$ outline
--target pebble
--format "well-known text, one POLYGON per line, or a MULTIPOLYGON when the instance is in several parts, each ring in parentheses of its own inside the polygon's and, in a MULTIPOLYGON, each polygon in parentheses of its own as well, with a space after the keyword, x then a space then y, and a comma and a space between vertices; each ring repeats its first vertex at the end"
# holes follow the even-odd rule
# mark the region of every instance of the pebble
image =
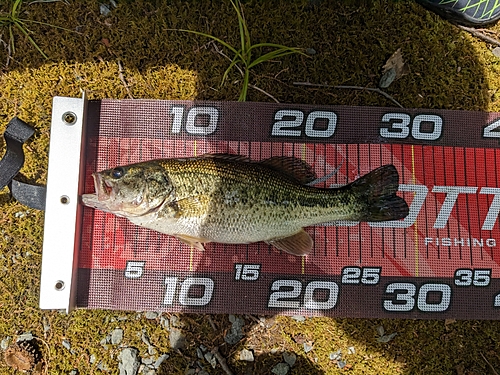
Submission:
POLYGON ((169 319, 168 319, 163 316, 161 316, 160 319, 160 323, 166 330, 170 330, 170 323, 169 319))
POLYGON ((208 352, 204 354, 204 356, 205 360, 214 368, 215 368, 217 364, 215 356, 212 353, 208 352))
POLYGON ((145 314, 145 318, 148 319, 153 320, 157 318, 159 314, 157 312, 151 311, 147 311, 145 314))
POLYGON ((274 374, 279 375, 285 375, 289 372, 290 368, 288 364, 283 362, 280 362, 272 368, 271 372, 274 374))
POLYGON ((119 375, 136 375, 140 366, 140 359, 138 353, 140 352, 134 348, 124 348, 118 356, 119 362, 119 375))
POLYGON ((341 349, 340 349, 335 352, 331 352, 329 355, 329 359, 333 361, 334 360, 340 360, 342 358, 342 354, 341 349))
POLYGON ((158 369, 165 360, 169 358, 169 355, 167 354, 163 354, 154 362, 153 367, 156 369, 158 369))
POLYGON ((74 369, 70 371, 69 374, 70 375, 77 375, 78 373, 79 372, 75 369, 74 369))
POLYGON ((305 353, 307 353, 311 351, 313 347, 313 346, 307 343, 304 343, 303 345, 305 353))
POLYGON ((356 352, 355 348, 352 346, 350 347, 348 347, 348 354, 355 354, 356 352))
POLYGON ((117 345, 121 343, 123 339, 123 330, 119 328, 117 328, 113 330, 111 334, 111 338, 110 340, 112 345, 117 345))
POLYGON ((495 47, 492 51, 493 55, 497 57, 500 57, 500 47, 495 47))
POLYGON ((65 339, 62 342, 63 347, 67 349, 67 350, 71 350, 71 345, 69 341, 65 339))
POLYGON ((145 365, 148 365, 146 366, 153 364, 153 363, 155 360, 155 358, 151 357, 147 358, 142 358, 141 362, 145 365))
POLYGON ((169 336, 170 347, 174 349, 183 349, 186 344, 185 336, 180 329, 174 328, 173 327, 170 331, 169 336))
POLYGON ((93 353, 91 356, 90 354, 89 362, 90 364, 94 364, 96 361, 96 357, 93 353))
POLYGON ((31 332, 25 332, 17 337, 16 342, 26 341, 30 341, 33 340, 33 336, 31 332))
POLYGON ((232 325, 230 330, 224 338, 224 339, 228 344, 233 345, 239 342, 244 336, 242 329, 245 323, 243 319, 235 316, 236 315, 229 315, 229 319, 232 323, 232 325))
POLYGON ((337 366, 341 369, 342 369, 346 366, 346 362, 344 360, 340 360, 337 362, 337 366))
POLYGON ((244 350, 241 350, 239 358, 242 361, 253 362, 254 360, 254 356, 252 351, 247 349, 242 349, 244 350))
POLYGON ((291 367, 293 367, 295 363, 297 358, 295 354, 296 353, 290 353, 284 352, 283 354, 283 358, 286 363, 291 367))
POLYGON ((5 350, 8 348, 10 341, 11 337, 9 336, 8 336, 1 340, 0 345, 0 349, 5 350))
POLYGON ((303 316, 299 315, 293 315, 295 316, 291 316, 291 318, 299 322, 303 322, 307 319, 303 316))

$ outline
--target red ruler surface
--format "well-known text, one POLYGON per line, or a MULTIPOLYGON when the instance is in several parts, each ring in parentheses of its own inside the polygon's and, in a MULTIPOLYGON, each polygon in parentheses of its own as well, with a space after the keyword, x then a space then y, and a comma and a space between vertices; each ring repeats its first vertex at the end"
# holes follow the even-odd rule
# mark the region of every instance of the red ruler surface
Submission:
POLYGON ((384 164, 394 164, 401 175, 399 193, 410 204, 410 213, 405 220, 381 223, 338 222, 306 228, 316 242, 312 255, 302 258, 281 253, 264 243, 241 245, 207 244, 204 252, 193 249, 171 237, 138 227, 121 218, 88 208, 83 211, 82 236, 78 264, 77 306, 90 308, 221 313, 287 314, 370 317, 497 319, 500 315, 500 231, 498 220, 500 205, 499 162, 500 114, 458 111, 223 102, 188 102, 145 100, 103 100, 88 103, 85 193, 94 192, 91 172, 150 159, 201 155, 205 153, 233 153, 260 160, 279 155, 294 156, 308 162, 320 177, 339 170, 320 186, 343 185, 384 164))

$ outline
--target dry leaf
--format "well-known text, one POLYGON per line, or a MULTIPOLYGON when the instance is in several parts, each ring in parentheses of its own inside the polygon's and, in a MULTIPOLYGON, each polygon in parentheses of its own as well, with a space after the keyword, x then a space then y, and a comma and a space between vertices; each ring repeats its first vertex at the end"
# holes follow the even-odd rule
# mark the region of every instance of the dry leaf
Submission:
POLYGON ((408 73, 408 66, 405 64, 400 47, 387 61, 383 67, 382 76, 379 83, 379 88, 385 88, 389 87, 392 82, 396 80, 402 76, 408 73))

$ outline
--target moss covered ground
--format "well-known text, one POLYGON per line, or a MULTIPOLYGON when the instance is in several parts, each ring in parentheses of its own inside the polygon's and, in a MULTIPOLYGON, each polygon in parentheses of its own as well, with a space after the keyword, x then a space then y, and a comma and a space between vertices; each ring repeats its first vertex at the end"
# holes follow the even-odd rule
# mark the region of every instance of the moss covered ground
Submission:
MULTIPOLYGON (((30 331, 35 337, 45 360, 44 374, 68 374, 75 369, 81 374, 118 373, 119 346, 135 346, 143 356, 149 349, 140 335, 145 331, 157 352, 171 355, 156 373, 183 374, 197 359, 196 348, 202 345, 210 349, 217 346, 235 374, 269 374, 273 366, 282 360, 281 352, 293 352, 298 356, 290 374, 333 374, 346 372, 354 374, 495 374, 500 371, 500 323, 489 321, 372 320, 315 318, 300 322, 287 317, 267 317, 265 321, 246 316, 245 339, 233 346, 225 345, 223 338, 230 326, 228 316, 180 315, 187 346, 181 350, 170 349, 168 332, 158 319, 148 319, 142 314, 130 312, 76 310, 69 314, 38 309, 38 300, 44 212, 29 209, 12 200, 5 188, 0 195, 0 340, 30 331), (118 326, 125 332, 121 344, 103 346, 100 342, 118 326), (254 350, 256 361, 250 365, 239 360, 239 352, 247 346, 254 350), (328 359, 340 348, 347 365, 341 370, 335 360, 328 359), (387 334, 398 333, 389 343, 377 342, 381 326, 387 334), (305 354, 304 343, 310 343, 313 349, 305 354), (71 344, 70 350, 63 345, 64 339, 71 344)), ((62 27, 66 30, 36 23, 26 23, 32 37, 49 58, 45 60, 22 34, 14 29, 15 53, 5 48, 10 36, 7 27, 0 28, 0 133, 12 117, 18 116, 35 127, 36 131, 25 147, 26 161, 21 173, 26 182, 44 184, 46 179, 52 96, 80 97, 83 89, 90 99, 116 98, 192 99, 237 100, 241 86, 241 77, 235 69, 221 87, 221 77, 230 62, 216 50, 221 47, 203 37, 171 30, 181 28, 201 31, 215 35, 234 45, 239 42, 237 19, 229 1, 118 1, 115 8, 111 2, 90 0, 70 2, 23 4, 21 17, 62 27), (102 3, 111 10, 107 16, 100 13, 102 3)), ((256 42, 270 42, 308 49, 310 56, 292 55, 254 67, 249 82, 285 103, 392 106, 386 98, 366 91, 295 87, 293 81, 376 87, 385 61, 400 47, 410 71, 385 90, 405 107, 500 111, 500 59, 492 53, 493 47, 409 1, 376 0, 371 2, 251 0, 244 2, 244 10, 252 38, 256 42)), ((250 87, 248 101, 271 101, 270 97, 250 87)), ((226 374, 218 365, 215 369, 202 360, 209 374, 226 374)), ((483 32, 495 38, 500 32, 500 24, 483 32)), ((0 360, 0 374, 10 374, 15 372, 0 360)), ((0 12, 8 12, 11 2, 0 0, 0 12)), ((6 150, 0 139, 0 156, 6 150)))

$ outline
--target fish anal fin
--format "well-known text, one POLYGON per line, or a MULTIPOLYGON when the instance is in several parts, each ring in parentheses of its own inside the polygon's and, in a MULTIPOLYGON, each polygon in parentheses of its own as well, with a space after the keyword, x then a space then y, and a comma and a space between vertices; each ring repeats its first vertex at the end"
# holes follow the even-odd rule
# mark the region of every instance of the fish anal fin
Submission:
POLYGON ((201 251, 205 251, 203 244, 204 243, 210 242, 209 240, 195 237, 183 234, 176 234, 175 237, 180 241, 184 243, 189 246, 201 251))
POLYGON ((262 161, 259 163, 280 172, 285 175, 292 178, 301 184, 307 184, 315 180, 317 177, 312 167, 307 163, 301 159, 295 157, 283 156, 276 156, 262 161))
POLYGON ((282 238, 271 240, 265 242, 275 247, 280 250, 296 256, 304 256, 308 255, 311 251, 313 247, 313 241, 309 234, 302 229, 298 232, 290 236, 282 238))

